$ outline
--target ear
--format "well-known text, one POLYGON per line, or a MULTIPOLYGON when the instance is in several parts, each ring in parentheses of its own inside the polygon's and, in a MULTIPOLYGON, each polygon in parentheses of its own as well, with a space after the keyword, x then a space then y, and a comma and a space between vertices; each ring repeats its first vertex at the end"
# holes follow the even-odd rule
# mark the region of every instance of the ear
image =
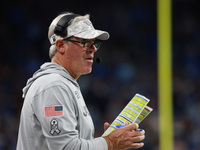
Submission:
POLYGON ((55 44, 56 44, 57 50, 59 53, 64 54, 65 52, 65 42, 62 40, 57 40, 55 44))

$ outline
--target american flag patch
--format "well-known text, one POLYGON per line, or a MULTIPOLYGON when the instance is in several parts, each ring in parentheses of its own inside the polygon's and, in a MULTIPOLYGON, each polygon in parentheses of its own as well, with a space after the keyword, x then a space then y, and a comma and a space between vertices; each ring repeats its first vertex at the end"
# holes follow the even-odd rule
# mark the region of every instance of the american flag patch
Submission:
POLYGON ((45 117, 59 116, 63 116, 63 106, 47 106, 49 107, 44 107, 44 111, 45 117))

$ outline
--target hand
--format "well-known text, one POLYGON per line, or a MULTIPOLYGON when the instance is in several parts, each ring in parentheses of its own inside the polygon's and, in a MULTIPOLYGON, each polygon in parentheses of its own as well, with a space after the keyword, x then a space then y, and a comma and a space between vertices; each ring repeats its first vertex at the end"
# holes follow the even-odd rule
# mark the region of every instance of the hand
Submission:
POLYGON ((138 142, 144 139, 145 137, 145 131, 136 131, 134 130, 138 128, 138 124, 133 123, 126 126, 127 127, 122 127, 115 130, 108 135, 104 137, 106 141, 108 144, 108 150, 125 150, 131 148, 140 148, 145 144, 143 143, 136 143, 134 142, 138 142))

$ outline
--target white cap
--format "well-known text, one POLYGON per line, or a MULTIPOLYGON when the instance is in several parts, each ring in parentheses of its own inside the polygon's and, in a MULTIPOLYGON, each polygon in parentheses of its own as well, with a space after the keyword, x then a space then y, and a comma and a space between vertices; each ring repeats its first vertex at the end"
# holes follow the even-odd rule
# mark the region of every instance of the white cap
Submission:
POLYGON ((62 37, 55 34, 52 35, 49 39, 51 44, 55 44, 55 42, 59 39, 64 39, 72 36, 85 39, 94 39, 105 40, 109 39, 109 34, 108 32, 94 29, 94 28, 90 20, 88 19, 84 19, 86 20, 83 20, 76 22, 72 24, 67 27, 67 33, 68 33, 66 37, 62 37))

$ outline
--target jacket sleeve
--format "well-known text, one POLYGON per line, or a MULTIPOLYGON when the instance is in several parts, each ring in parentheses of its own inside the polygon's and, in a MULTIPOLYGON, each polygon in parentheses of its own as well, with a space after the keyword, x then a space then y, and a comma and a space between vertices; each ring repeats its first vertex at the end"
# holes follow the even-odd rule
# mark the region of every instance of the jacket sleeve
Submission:
POLYGON ((77 108, 73 100, 73 97, 71 92, 68 88, 60 86, 55 86, 49 88, 42 92, 38 95, 34 97, 34 99, 32 103, 32 107, 39 124, 41 126, 43 135, 46 140, 49 150, 107 150, 107 144, 104 138, 101 137, 88 139, 84 139, 80 138, 79 132, 77 129, 78 122, 77 119, 77 108))

